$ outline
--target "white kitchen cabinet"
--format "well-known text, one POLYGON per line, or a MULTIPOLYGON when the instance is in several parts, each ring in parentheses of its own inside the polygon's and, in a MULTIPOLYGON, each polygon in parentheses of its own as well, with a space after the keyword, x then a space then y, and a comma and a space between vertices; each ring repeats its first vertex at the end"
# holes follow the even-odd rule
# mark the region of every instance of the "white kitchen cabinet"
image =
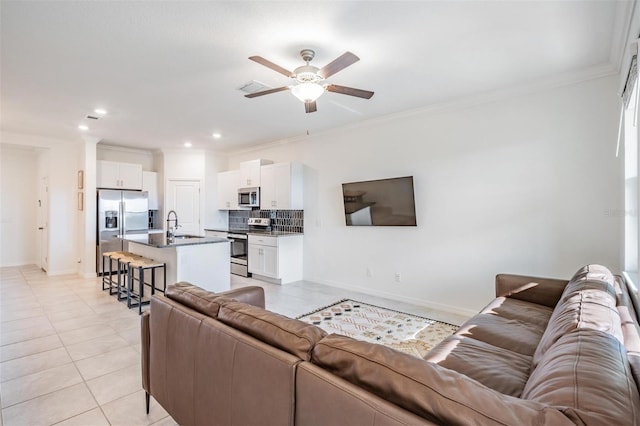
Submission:
POLYGON ((240 188, 247 187, 261 187, 261 166, 274 163, 270 160, 260 159, 255 160, 246 161, 240 163, 240 169, 239 186, 240 188))
POLYGON ((142 176, 142 190, 148 192, 148 210, 159 210, 158 181, 158 172, 143 171, 142 176))
POLYGON ((279 236, 281 237, 270 236, 254 235, 250 234, 248 237, 248 271, 253 274, 273 279, 277 283, 284 284, 296 281, 302 280, 303 266, 303 236, 299 235, 279 236))
POLYGON ((96 183, 97 188, 121 189, 142 190, 142 165, 138 164, 115 162, 111 161, 97 160, 97 170, 96 183))
POLYGON ((287 210, 303 210, 303 165, 296 163, 277 163, 261 167, 261 209, 266 210, 274 209, 287 210))
POLYGON ((218 193, 217 194, 217 208, 221 210, 233 210, 238 209, 238 194, 239 170, 234 170, 232 171, 221 172, 216 175, 218 179, 217 184, 218 193))

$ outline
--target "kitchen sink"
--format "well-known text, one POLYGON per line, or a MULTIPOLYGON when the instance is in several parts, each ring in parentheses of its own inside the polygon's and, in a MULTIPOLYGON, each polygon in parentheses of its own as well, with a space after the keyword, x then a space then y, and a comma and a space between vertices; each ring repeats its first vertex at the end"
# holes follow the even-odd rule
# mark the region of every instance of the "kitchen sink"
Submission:
POLYGON ((194 235, 175 235, 171 238, 176 239, 189 239, 202 238, 202 237, 194 235))

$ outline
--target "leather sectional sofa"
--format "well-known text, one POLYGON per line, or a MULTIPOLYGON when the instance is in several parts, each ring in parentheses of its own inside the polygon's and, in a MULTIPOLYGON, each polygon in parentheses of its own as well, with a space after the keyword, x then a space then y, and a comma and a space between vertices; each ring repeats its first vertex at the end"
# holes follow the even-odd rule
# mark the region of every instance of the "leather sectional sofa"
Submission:
POLYGON ((404 425, 431 424, 534 425, 640 425, 640 335, 637 294, 624 281, 600 265, 589 265, 578 271, 570 281, 511 275, 496 276, 496 299, 421 359, 385 347, 323 332, 320 328, 264 310, 264 291, 259 287, 248 287, 215 295, 184 282, 168 286, 165 296, 153 296, 150 311, 142 316, 142 361, 143 387, 182 425, 404 425))

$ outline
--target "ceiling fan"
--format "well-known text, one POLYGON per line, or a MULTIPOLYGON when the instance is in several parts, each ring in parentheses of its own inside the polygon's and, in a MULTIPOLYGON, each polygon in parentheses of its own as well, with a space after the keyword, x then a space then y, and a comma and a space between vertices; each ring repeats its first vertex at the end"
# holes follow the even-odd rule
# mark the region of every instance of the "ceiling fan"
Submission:
POLYGON ((358 57, 350 52, 346 52, 321 69, 309 64, 316 54, 312 49, 304 49, 299 53, 306 64, 297 68, 292 72, 260 56, 251 56, 249 59, 269 68, 294 80, 295 84, 248 94, 244 97, 252 98, 283 91, 289 90, 305 104, 305 112, 309 113, 317 111, 316 100, 326 91, 368 99, 373 96, 374 92, 332 84, 322 84, 326 79, 338 72, 358 61, 358 57))

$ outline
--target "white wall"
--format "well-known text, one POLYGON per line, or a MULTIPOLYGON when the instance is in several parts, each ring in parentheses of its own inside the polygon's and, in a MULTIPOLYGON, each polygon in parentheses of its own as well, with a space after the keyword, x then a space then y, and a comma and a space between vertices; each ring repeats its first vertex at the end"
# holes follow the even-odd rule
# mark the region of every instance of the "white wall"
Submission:
POLYGON ((37 230, 38 198, 38 152, 35 148, 4 145, 0 145, 0 266, 13 266, 38 263, 39 255, 37 240, 39 235, 37 230))
POLYGON ((619 111, 615 77, 608 77, 471 107, 409 113, 310 136, 297 142, 279 144, 229 156, 229 169, 238 168, 239 162, 256 158, 305 163, 308 172, 305 196, 305 279, 446 309, 476 311, 494 296, 494 275, 503 272, 569 278, 583 263, 598 262, 620 271, 621 218, 606 212, 621 209, 621 159, 614 158, 619 111), (345 227, 341 189, 343 182, 414 175, 418 227, 345 227), (394 283, 394 273, 402 273, 402 283, 394 283), (366 267, 372 271, 372 277, 366 277, 366 267))
MULTIPOLYGON (((78 238, 78 232, 82 232, 82 226, 77 219, 77 177, 78 165, 81 161, 81 141, 68 141, 23 134, 4 132, 0 135, 3 144, 42 148, 45 149, 42 160, 37 162, 38 170, 33 170, 34 175, 41 177, 47 173, 49 181, 49 275, 71 274, 78 272, 79 264, 77 244, 78 238)), ((30 198, 30 194, 24 192, 18 195, 21 200, 30 198)), ((37 198, 37 190, 33 193, 37 198)))

